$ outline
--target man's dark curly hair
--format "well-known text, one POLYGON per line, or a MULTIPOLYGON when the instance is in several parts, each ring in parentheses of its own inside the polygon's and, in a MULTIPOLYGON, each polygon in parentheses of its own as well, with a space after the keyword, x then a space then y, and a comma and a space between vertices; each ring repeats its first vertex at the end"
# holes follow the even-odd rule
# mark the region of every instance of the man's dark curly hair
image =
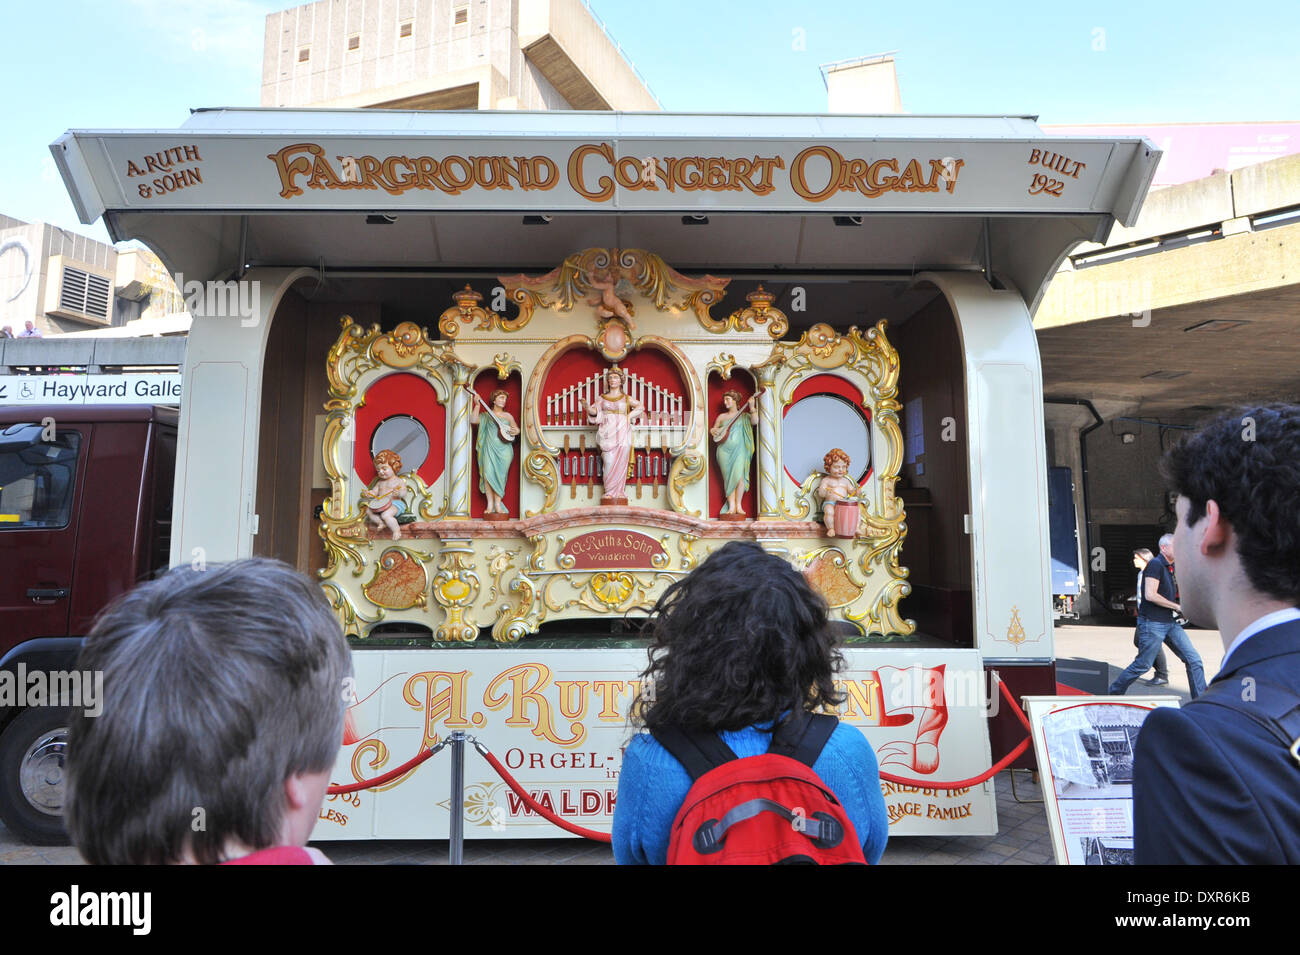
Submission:
POLYGON ((1189 500, 1188 525, 1204 517, 1206 501, 1213 499, 1236 535, 1238 551, 1247 577, 1256 590, 1280 600, 1300 602, 1300 406, 1281 404, 1240 408, 1216 417, 1175 445, 1161 462, 1161 469, 1172 489, 1189 500))
POLYGON ((736 730, 826 705, 837 706, 844 697, 835 690, 833 679, 843 660, 829 624, 825 602, 787 561, 749 542, 731 541, 710 555, 696 570, 667 589, 651 613, 648 629, 653 639, 640 693, 632 705, 632 720, 649 728, 675 726, 690 730, 736 730))

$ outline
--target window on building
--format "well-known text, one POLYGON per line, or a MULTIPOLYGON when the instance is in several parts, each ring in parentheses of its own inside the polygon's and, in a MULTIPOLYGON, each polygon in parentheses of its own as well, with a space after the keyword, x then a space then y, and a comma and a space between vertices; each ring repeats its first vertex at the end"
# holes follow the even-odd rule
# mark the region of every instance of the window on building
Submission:
POLYGON ((413 36, 413 22, 406 22, 399 25, 399 38, 405 38, 413 36))
POLYGON ((347 42, 347 50, 350 52, 359 50, 361 39, 359 34, 348 37, 347 42))
POLYGON ((310 47, 304 47, 299 49, 298 54, 298 62, 305 62, 309 61, 310 53, 310 47))
POLYGON ((454 9, 453 14, 453 25, 463 25, 468 23, 469 15, 469 9, 467 4, 454 9))

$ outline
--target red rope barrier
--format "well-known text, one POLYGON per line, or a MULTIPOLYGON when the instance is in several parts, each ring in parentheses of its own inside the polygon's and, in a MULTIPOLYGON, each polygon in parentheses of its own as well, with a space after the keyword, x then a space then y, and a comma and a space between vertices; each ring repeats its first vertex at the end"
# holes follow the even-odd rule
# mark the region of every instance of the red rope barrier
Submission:
POLYGON ((344 794, 381 785, 390 782, 420 765, 434 754, 441 747, 424 750, 405 763, 389 772, 375 778, 345 785, 331 785, 327 790, 327 795, 344 794))
POLYGON ((611 843, 612 839, 610 834, 584 828, 568 821, 536 802, 520 785, 492 753, 484 748, 479 748, 479 751, 505 782, 531 809, 555 825, 576 835, 598 842, 611 843))
MULTIPOLYGON (((879 772, 880 779, 887 782, 915 787, 934 789, 949 789, 968 788, 985 782, 1004 769, 1028 749, 1032 737, 1028 734, 1025 739, 987 771, 969 779, 953 782, 939 782, 899 777, 883 772, 879 772)), ((999 689, 1019 720, 1028 732, 1030 728, 1029 721, 1007 688, 1005 683, 999 680, 999 689)))

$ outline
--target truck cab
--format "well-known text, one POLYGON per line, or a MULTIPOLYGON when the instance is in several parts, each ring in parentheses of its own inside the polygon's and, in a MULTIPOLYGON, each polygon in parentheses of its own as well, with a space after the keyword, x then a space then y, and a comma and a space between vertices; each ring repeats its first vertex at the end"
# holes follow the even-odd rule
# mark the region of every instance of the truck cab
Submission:
POLYGON ((39 845, 62 840, 63 762, 68 701, 49 691, 59 684, 47 675, 74 671, 81 644, 99 612, 117 596, 168 566, 177 437, 177 411, 171 408, 148 406, 22 406, 0 408, 0 818, 18 835, 39 845))

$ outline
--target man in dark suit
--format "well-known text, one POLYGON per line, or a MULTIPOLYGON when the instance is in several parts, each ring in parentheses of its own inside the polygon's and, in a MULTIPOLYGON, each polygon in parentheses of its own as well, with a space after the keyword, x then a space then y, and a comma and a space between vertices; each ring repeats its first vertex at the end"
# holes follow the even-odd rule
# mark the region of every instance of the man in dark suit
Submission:
POLYGON ((1148 715, 1138 739, 1134 783, 1135 860, 1139 864, 1300 864, 1300 629, 1300 406, 1273 405, 1239 410, 1216 419, 1170 451, 1162 466, 1178 496, 1173 550, 1179 575, 1182 610, 1194 623, 1219 629, 1226 650, 1221 670, 1202 695, 1181 709, 1157 708, 1148 715))

